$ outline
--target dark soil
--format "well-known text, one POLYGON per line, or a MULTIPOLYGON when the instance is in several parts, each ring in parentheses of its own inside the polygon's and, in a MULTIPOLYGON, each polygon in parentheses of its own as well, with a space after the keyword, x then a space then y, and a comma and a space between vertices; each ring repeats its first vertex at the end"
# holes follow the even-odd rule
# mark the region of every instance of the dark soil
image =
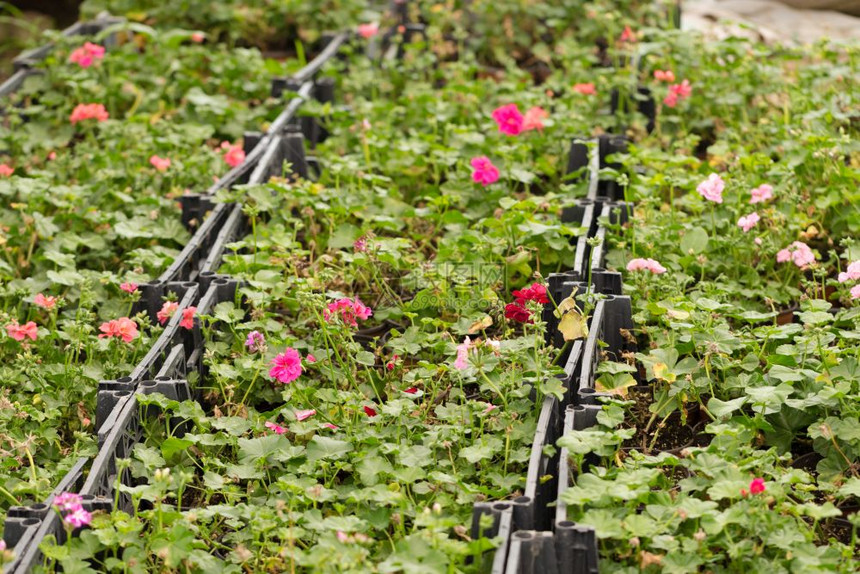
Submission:
POLYGON ((674 452, 690 446, 706 446, 711 438, 703 433, 704 423, 698 419, 700 415, 698 404, 690 405, 685 413, 675 412, 664 421, 658 418, 651 421, 653 413, 648 409, 653 402, 652 388, 645 386, 637 386, 630 389, 628 398, 636 403, 629 408, 625 426, 636 429, 636 434, 623 444, 625 448, 639 450, 647 454, 666 451, 674 452))

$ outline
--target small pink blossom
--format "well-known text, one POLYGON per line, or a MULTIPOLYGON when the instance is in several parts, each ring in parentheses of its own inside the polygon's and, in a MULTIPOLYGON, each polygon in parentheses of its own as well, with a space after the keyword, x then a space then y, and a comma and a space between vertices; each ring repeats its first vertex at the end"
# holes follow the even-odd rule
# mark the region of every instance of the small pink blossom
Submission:
POLYGON ((72 51, 68 60, 72 63, 76 63, 83 68, 87 68, 104 58, 105 50, 103 46, 87 42, 82 46, 72 51))
POLYGON ((81 496, 77 494, 69 492, 64 492, 54 497, 52 504, 53 506, 62 511, 72 511, 80 507, 81 507, 83 500, 81 496))
POLYGON ((692 88, 691 87, 688 80, 684 79, 681 84, 674 84, 669 87, 669 92, 662 102, 670 108, 674 108, 679 100, 685 99, 691 95, 692 88))
POLYGON ((152 155, 149 160, 150 163, 157 171, 162 172, 166 171, 171 165, 171 160, 168 158, 162 158, 156 155, 152 155))
POLYGON ((38 328, 35 322, 30 321, 23 325, 18 324, 17 320, 14 320, 5 326, 8 335, 17 341, 23 341, 25 338, 29 338, 34 341, 37 339, 38 333, 38 328))
POLYGON ((626 269, 631 272, 638 271, 648 271, 655 274, 661 274, 666 272, 666 268, 656 261, 650 258, 637 258, 628 262, 626 269))
POLYGON ((860 259, 849 264, 845 272, 840 272, 838 276, 838 280, 841 284, 848 281, 852 281, 860 279, 860 259))
POLYGON ((180 305, 176 302, 172 301, 166 301, 163 305, 162 309, 157 312, 157 319, 160 324, 164 325, 174 314, 180 305))
POLYGON ((806 244, 799 241, 795 241, 788 247, 777 252, 777 262, 781 263, 791 261, 798 267, 802 268, 816 262, 815 256, 810 247, 806 244))
POLYGON ((635 34, 629 25, 627 25, 621 35, 619 39, 620 42, 636 42, 637 39, 635 34))
POLYGON ((316 357, 312 354, 308 353, 306 357, 306 361, 309 363, 313 363, 317 362, 317 361, 316 357))
POLYGON ((323 423, 322 426, 331 430, 337 430, 338 428, 337 426, 331 423, 323 423))
POLYGON ((79 507, 64 517, 64 522, 70 525, 74 528, 78 528, 90 524, 92 517, 91 513, 80 507, 79 507))
POLYGON ((120 285, 120 289, 130 294, 134 293, 138 290, 138 285, 134 283, 129 282, 125 282, 120 285))
POLYGON ((472 159, 471 161, 471 165, 473 169, 472 178, 475 183, 479 183, 485 186, 489 185, 495 182, 499 179, 499 171, 486 156, 480 156, 472 159))
POLYGON ((368 39, 374 36, 378 33, 379 29, 379 24, 375 22, 367 23, 359 24, 357 28, 358 34, 363 38, 368 39))
POLYGON ((99 338, 115 337, 120 338, 127 344, 136 338, 138 334, 138 327, 135 321, 127 317, 117 319, 109 321, 100 325, 99 329, 102 333, 99 338))
POLYGON ((495 109, 491 115, 494 121, 497 123, 499 132, 512 136, 517 135, 523 131, 523 126, 525 119, 519 110, 516 104, 506 104, 495 109))
POLYGON ((352 327, 357 327, 357 319, 366 320, 372 315, 372 310, 361 302, 359 299, 342 298, 334 302, 329 303, 323 313, 324 318, 327 322, 331 321, 334 317, 339 316, 344 323, 352 327))
POLYGON ((58 154, 54 151, 52 151, 48 154, 47 159, 50 161, 52 161, 56 159, 57 155, 58 154))
POLYGON ((73 124, 90 119, 95 119, 100 123, 109 119, 109 115, 104 106, 101 104, 92 103, 94 104, 78 104, 74 109, 68 120, 73 124))
POLYGON ((361 126, 364 131, 368 131, 372 129, 372 125, 367 118, 363 118, 361 126))
POLYGON ((860 284, 853 286, 850 291, 850 295, 852 299, 860 299, 860 284))
POLYGON ((761 184, 760 186, 751 190, 751 195, 750 204, 762 203, 773 198, 773 187, 768 184, 761 184))
POLYGON ((573 86, 573 90, 583 95, 592 95, 596 93, 596 89, 594 83, 578 83, 573 86))
POLYGON ((549 117, 549 113, 540 107, 535 106, 528 110, 525 115, 522 127, 522 131, 528 131, 536 129, 540 131, 544 128, 543 120, 549 117))
POLYGON ((754 243, 759 246, 761 246, 763 242, 761 238, 760 237, 756 237, 754 240, 754 243))
POLYGON ((190 37, 192 41, 192 42, 200 44, 201 43, 205 40, 205 34, 201 32, 193 32, 190 37))
POLYGON ((356 239, 353 243, 353 248, 355 252, 363 253, 367 251, 367 239, 363 236, 356 239))
POLYGON ((0 164, 0 177, 7 177, 11 176, 14 172, 13 168, 4 163, 5 164, 0 164))
POLYGON ((468 366, 468 354, 472 344, 470 339, 467 335, 464 342, 457 346, 457 356, 454 365, 455 369, 460 370, 465 370, 468 366))
POLYGON ((675 82, 675 77, 674 73, 670 70, 655 70, 653 74, 655 79, 659 81, 663 81, 668 83, 675 82))
POLYGON ((239 144, 231 144, 225 140, 221 145, 221 148, 224 152, 224 161, 231 167, 236 167, 245 161, 245 152, 239 144))
POLYGON ((344 532, 339 530, 336 533, 336 537, 340 542, 345 543, 349 541, 350 539, 348 535, 344 532))
POLYGON ((765 482, 763 478, 756 478, 751 481, 749 488, 749 492, 754 495, 763 493, 766 489, 765 482))
POLYGON ((317 410, 313 409, 308 409, 306 410, 299 410, 294 413, 296 417, 297 421, 303 421, 315 415, 317 410))
POLYGON ((288 430, 288 428, 279 425, 273 422, 268 421, 264 423, 264 426, 272 431, 276 434, 281 435, 285 434, 288 430))
POLYGON ((744 232, 748 232, 751 229, 757 224, 760 219, 759 215, 755 211, 750 214, 742 217, 738 220, 738 226, 742 228, 744 232))
POLYGON ((387 370, 391 371, 395 369, 397 361, 398 361, 399 357, 399 355, 395 354, 391 359, 391 360, 387 362, 386 366, 387 370))
POLYGON ((487 406, 483 412, 485 414, 487 414, 497 409, 498 408, 495 404, 488 403, 487 406))
POLYGON ((56 305, 58 300, 57 297, 51 296, 46 296, 40 293, 35 296, 33 301, 35 305, 48 310, 53 309, 56 305))
POLYGON ((287 384, 299 378, 302 372, 301 357, 300 353, 296 350, 292 348, 287 348, 284 352, 276 356, 270 363, 271 367, 269 372, 269 376, 282 383, 287 384))
POLYGON ((197 308, 194 306, 190 306, 182 310, 182 318, 179 324, 182 327, 189 330, 193 328, 194 322, 194 318, 197 308))
POLYGON ((724 189, 725 183, 719 175, 715 173, 711 173, 707 179, 699 184, 696 189, 707 200, 720 204, 723 202, 722 194, 724 189))

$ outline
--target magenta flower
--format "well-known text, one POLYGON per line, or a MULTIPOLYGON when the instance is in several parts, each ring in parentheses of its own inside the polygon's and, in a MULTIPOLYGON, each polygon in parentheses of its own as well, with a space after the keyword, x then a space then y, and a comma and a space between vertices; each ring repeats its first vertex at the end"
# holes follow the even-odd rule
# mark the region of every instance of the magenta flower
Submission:
POLYGON ((669 107, 675 107, 675 106, 679 100, 685 99, 691 95, 692 88, 691 87, 688 80, 684 79, 681 84, 674 84, 669 87, 669 92, 663 101, 669 107))
POLYGON ((361 302, 359 299, 342 298, 334 302, 329 303, 323 313, 325 321, 330 322, 333 317, 339 316, 344 323, 352 327, 357 327, 357 319, 364 320, 368 319, 372 314, 372 310, 361 302))
POLYGON ((355 240, 353 244, 353 248, 355 252, 359 252, 362 253, 367 251, 367 239, 363 236, 355 240))
POLYGON ((738 221, 738 226, 742 228, 744 232, 748 232, 751 229, 757 224, 760 219, 759 215, 755 212, 748 215, 742 217, 738 221))
POLYGON ((495 109, 491 115, 494 121, 497 123, 499 132, 512 136, 517 135, 523 131, 523 126, 525 118, 519 110, 516 104, 507 104, 495 109))
POLYGON ((454 363, 454 367, 458 370, 465 370, 468 366, 468 354, 472 344, 470 339, 467 335, 464 342, 457 346, 457 357, 454 363))
POLYGON ((707 200, 717 203, 723 203, 722 195, 725 183, 719 175, 715 173, 711 173, 708 178, 697 186, 697 191, 707 200))
POLYGON ((799 241, 795 241, 790 246, 779 251, 776 256, 777 262, 781 263, 791 261, 798 267, 802 268, 816 262, 815 256, 810 247, 806 244, 799 241))
POLYGON ((65 511, 72 511, 80 507, 83 501, 82 497, 78 494, 67 492, 63 492, 55 497, 52 503, 58 510, 65 511))
POLYGON ((294 413, 298 421, 303 421, 315 415, 317 411, 314 409, 309 409, 305 410, 299 410, 294 413))
POLYGON ((267 349, 265 336, 256 330, 249 333, 244 344, 250 353, 263 353, 267 349))
POLYGON ((860 279, 860 259, 849 264, 845 272, 839 273, 838 277, 838 281, 841 283, 860 279))
POLYGON ((276 434, 280 435, 285 434, 288 430, 287 428, 279 425, 275 423, 267 421, 264 424, 265 427, 271 430, 276 434))
POLYGON ((270 363, 272 367, 269 372, 269 376, 282 383, 287 384, 297 379, 302 374, 301 356, 298 351, 292 348, 287 348, 284 352, 276 356, 270 363))
POLYGON ((322 426, 331 430, 337 430, 338 428, 337 426, 331 423, 323 423, 322 426))
POLYGON ((70 525, 74 528, 78 528, 90 524, 92 517, 91 513, 79 506, 79 507, 75 509, 64 517, 64 522, 70 525))
POLYGON ((472 159, 471 161, 471 165, 473 169, 472 178, 475 183, 479 183, 485 186, 489 185, 495 182, 499 179, 499 171, 486 156, 480 156, 472 159))
POLYGON ((656 261, 649 258, 637 258, 628 262, 626 269, 631 272, 638 271, 648 271, 655 274, 661 274, 666 272, 666 268, 656 261))
POLYGON ((755 478, 750 482, 749 492, 754 495, 763 493, 766 489, 765 482, 763 478, 755 478))
POLYGON ((763 184, 758 187, 751 190, 751 197, 750 204, 762 203, 773 198, 773 187, 767 184, 763 184))
POLYGON ((371 417, 375 417, 378 415, 377 411, 373 408, 368 406, 364 406, 363 409, 366 415, 367 416, 373 418, 371 417))
POLYGON ((69 62, 76 63, 83 68, 87 68, 104 58, 105 48, 102 46, 88 42, 87 42, 82 46, 72 51, 68 59, 69 62))
POLYGON ((308 354, 306 357, 306 361, 309 363, 313 363, 317 362, 317 360, 315 356, 313 354, 309 353, 308 354))

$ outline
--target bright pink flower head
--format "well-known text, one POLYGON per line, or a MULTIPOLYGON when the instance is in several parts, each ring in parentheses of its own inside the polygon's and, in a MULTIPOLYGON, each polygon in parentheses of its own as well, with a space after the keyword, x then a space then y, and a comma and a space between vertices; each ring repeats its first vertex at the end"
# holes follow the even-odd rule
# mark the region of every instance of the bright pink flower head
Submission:
POLYGON ((323 423, 322 426, 331 430, 337 430, 338 428, 337 426, 331 423, 323 423))
POLYGON ((853 262, 849 264, 845 272, 841 272, 838 277, 838 282, 843 283, 848 281, 852 281, 860 279, 860 260, 853 262))
POLYGON ((390 361, 387 362, 386 366, 387 370, 391 371, 395 369, 396 364, 399 358, 399 355, 395 354, 390 361))
POLYGON ((200 32, 195 32, 193 33, 192 33, 190 39, 191 37, 192 42, 200 44, 201 43, 205 40, 205 34, 200 32))
POLYGON ((626 269, 631 272, 640 271, 648 271, 655 274, 661 274, 666 272, 666 268, 652 258, 637 258, 628 262, 626 269))
POLYGON ((763 493, 766 489, 765 482, 763 478, 755 478, 750 482, 749 492, 754 495, 763 493))
POLYGON ((771 185, 765 184, 761 184, 760 186, 751 190, 751 199, 749 203, 752 204, 761 203, 766 201, 772 199, 773 195, 773 189, 771 185))
POLYGON ((678 99, 677 95, 673 93, 669 93, 663 100, 663 104, 673 109, 677 104, 678 99))
POLYGON ((594 83, 578 83, 573 86, 573 90, 583 95, 592 95, 596 93, 596 89, 594 83))
POLYGON ((317 360, 313 354, 308 353, 306 357, 306 361, 309 363, 313 363, 317 362, 317 360))
POLYGON ((91 513, 80 507, 79 507, 64 517, 65 522, 75 528, 79 528, 90 524, 92 517, 91 513))
POLYGON ((531 312, 524 306, 524 302, 521 300, 516 300, 515 302, 507 304, 505 308, 505 315, 506 319, 524 323, 532 323, 531 312))
POLYGON ((723 202, 722 195, 725 184, 721 177, 715 173, 711 173, 708 178, 697 186, 697 190, 705 199, 719 204, 723 202))
POLYGON ((276 434, 281 435, 285 434, 288 430, 287 427, 284 427, 272 422, 268 421, 264 423, 265 427, 271 430, 276 434))
POLYGON ((355 252, 363 253, 367 251, 367 239, 363 236, 355 240, 353 244, 353 248, 355 252))
POLYGON ((176 302, 172 301, 166 301, 163 305, 162 309, 157 312, 157 319, 160 324, 164 325, 174 314, 180 305, 176 302))
POLYGON ((104 58, 105 48, 102 46, 88 42, 86 42, 83 46, 76 49, 71 53, 68 60, 72 63, 76 63, 83 68, 87 68, 104 58))
POLYGON ((125 283, 120 284, 120 289, 130 294, 131 294, 137 291, 138 287, 138 285, 134 283, 129 282, 125 282, 125 283))
POLYGON ((499 171, 486 156, 480 156, 472 159, 471 161, 471 165, 473 169, 472 178, 475 183, 479 183, 485 186, 489 185, 495 182, 499 179, 499 171))
POLYGON ((10 176, 14 173, 14 169, 9 166, 6 164, 0 164, 0 177, 8 177, 10 176))
POLYGON ((239 144, 231 144, 225 141, 221 145, 221 149, 224 150, 224 159, 227 164, 232 167, 235 167, 241 164, 245 159, 245 152, 239 144))
POLYGON ((454 367, 458 370, 465 370, 468 366, 468 355, 469 351, 473 344, 467 335, 464 342, 457 346, 457 357, 454 363, 454 367))
POLYGON ((81 507, 83 500, 81 496, 77 494, 68 492, 64 492, 54 497, 52 504, 56 509, 63 511, 72 511, 80 507, 81 507))
POLYGON ((684 99, 689 97, 692 92, 692 88, 688 80, 684 79, 680 84, 674 84, 669 87, 670 92, 676 95, 680 99, 684 99))
POLYGON ((79 104, 74 108, 72 113, 69 118, 70 122, 74 124, 78 122, 91 119, 95 119, 100 122, 106 121, 110 117, 104 106, 101 104, 92 103, 94 104, 79 104))
POLYGON ((48 310, 52 309, 56 306, 57 302, 57 297, 51 296, 46 296, 41 293, 34 296, 34 304, 40 307, 48 310))
POLYGON ((493 119, 497 123, 499 132, 512 136, 517 135, 523 131, 524 117, 520 112, 516 104, 508 104, 499 107, 493 111, 491 115, 493 119))
POLYGON ((810 247, 806 244, 799 241, 795 241, 788 247, 777 252, 777 262, 781 263, 791 261, 798 267, 802 268, 816 262, 815 256, 810 247))
POLYGON ((860 299, 860 284, 853 286, 850 291, 850 295, 852 299, 860 299))
POLYGON ((521 290, 513 290, 512 295, 520 301, 535 301, 542 304, 548 304, 549 300, 547 295, 546 288, 543 284, 538 283, 534 283, 530 286, 521 290))
POLYGON ((162 172, 166 171, 171 165, 171 160, 168 158, 162 158, 156 155, 152 155, 149 160, 150 163, 157 171, 162 172))
POLYGON ((629 25, 624 27, 625 28, 619 39, 620 42, 636 42, 637 40, 636 36, 632 29, 631 29, 629 25))
POLYGON ((299 378, 302 372, 301 357, 298 351, 292 348, 287 348, 284 352, 276 356, 270 363, 271 367, 269 372, 269 376, 282 383, 287 384, 299 378))
POLYGON ((543 120, 549 117, 549 113, 540 107, 535 106, 528 110, 525 115, 522 127, 522 131, 527 131, 536 129, 541 131, 544 127, 543 120))
POLYGON ((364 406, 363 409, 367 417, 375 417, 378 415, 377 411, 373 408, 368 406, 364 406))
POLYGON ((368 39, 374 36, 378 33, 379 27, 378 23, 373 22, 371 23, 365 23, 358 25, 357 30, 359 35, 363 38, 368 39))
POLYGON ((17 320, 14 320, 5 326, 8 335, 17 341, 23 341, 25 338, 29 338, 34 341, 37 339, 38 333, 38 328, 35 322, 30 321, 23 325, 18 324, 17 320))
POLYGON ((755 211, 750 214, 742 217, 738 220, 738 226, 742 228, 744 232, 748 232, 751 229, 757 224, 760 219, 759 215, 755 211))
POLYGON ((99 328, 102 333, 99 338, 115 337, 120 338, 127 344, 136 338, 138 334, 138 327, 135 321, 127 317, 117 319, 109 321, 102 324, 99 328))
POLYGON ((194 318, 197 308, 194 306, 190 306, 182 310, 182 319, 179 324, 182 327, 189 330, 193 328, 194 322, 194 318))
POLYGON ((675 77, 674 73, 670 70, 655 70, 653 74, 655 79, 659 81, 663 81, 668 83, 675 82, 675 77))
POLYGON ((295 411, 295 414, 297 421, 303 421, 315 415, 317 410, 313 409, 308 409, 306 410, 301 410, 295 411))
POLYGON ((333 317, 339 316, 344 323, 352 327, 357 327, 357 319, 366 320, 372 315, 372 310, 361 302, 358 298, 353 299, 347 298, 342 298, 334 302, 329 303, 323 313, 324 318, 327 322, 332 320, 333 317))

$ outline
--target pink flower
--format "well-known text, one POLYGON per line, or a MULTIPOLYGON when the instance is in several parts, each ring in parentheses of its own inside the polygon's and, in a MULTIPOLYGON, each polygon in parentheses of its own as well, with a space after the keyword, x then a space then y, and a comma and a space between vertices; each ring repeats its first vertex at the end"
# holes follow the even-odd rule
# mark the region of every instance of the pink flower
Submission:
POLYGON ((303 421, 315 415, 317 410, 311 409, 306 410, 301 410, 295 411, 295 415, 298 421, 303 421))
POLYGON ((486 408, 483 413, 486 414, 487 414, 498 408, 496 405, 489 403, 488 404, 486 408))
POLYGON ((47 159, 50 161, 52 161, 56 159, 57 155, 55 151, 52 151, 48 154, 47 159))
POLYGON ((772 199, 773 195, 773 189, 771 185, 765 184, 761 184, 760 186, 751 190, 751 197, 750 204, 761 203, 766 201, 772 199))
POLYGON ((366 23, 358 25, 357 29, 359 35, 363 38, 368 39, 374 36, 378 33, 379 27, 378 23, 373 22, 371 23, 366 23))
POLYGON ((648 271, 655 274, 661 274, 666 272, 666 268, 656 261, 649 258, 637 258, 628 262, 626 269, 631 272, 640 271, 648 271))
POLYGON ((859 284, 857 285, 856 285, 850 290, 850 294, 852 299, 860 299, 860 284, 859 284))
POLYGON ((88 42, 86 42, 83 46, 78 48, 71 52, 68 61, 72 63, 76 63, 83 68, 87 68, 104 58, 105 48, 102 46, 88 42))
POLYGON ((314 355, 309 353, 306 357, 306 361, 309 363, 313 363, 317 362, 317 360, 314 355))
POLYGON ((756 478, 751 481, 749 488, 749 492, 752 494, 760 494, 765 492, 766 488, 764 479, 760 478, 756 478))
POLYGON ((224 150, 224 159, 227 164, 232 167, 236 167, 245 161, 245 153, 239 144, 234 144, 232 145, 227 141, 221 143, 221 149, 224 150))
POLYGON ((193 32, 190 37, 192 41, 192 42, 200 44, 201 43, 205 40, 205 34, 200 32, 193 32))
POLYGON ((849 264, 845 272, 839 273, 838 280, 841 283, 860 279, 860 259, 849 264))
POLYGON ((256 330, 249 333, 244 344, 250 353, 258 352, 261 353, 267 349, 265 336, 256 330))
POLYGON ((367 239, 363 236, 355 240, 353 244, 353 248, 355 252, 359 252, 362 253, 367 251, 367 239))
POLYGON ((547 304, 549 301, 545 286, 539 283, 534 283, 530 286, 521 290, 514 290, 512 293, 513 296, 522 302, 525 301, 535 301, 542 304, 547 304))
POLYGON ((795 241, 788 247, 777 252, 777 262, 781 263, 791 261, 798 267, 802 268, 808 265, 814 264, 816 260, 814 254, 807 244, 799 241, 795 241))
POLYGON ((6 164, 0 164, 0 177, 8 177, 10 176, 14 173, 14 169, 9 166, 6 164))
POLYGON ((479 183, 485 186, 489 185, 495 182, 499 179, 499 171, 486 156, 480 156, 472 159, 471 161, 471 165, 473 169, 472 178, 475 183, 479 183))
POLYGON ((38 328, 35 322, 30 321, 23 325, 18 324, 17 320, 14 320, 5 326, 8 335, 17 341, 23 341, 25 338, 29 338, 34 341, 37 339, 38 333, 38 328))
POLYGON ((372 314, 372 310, 361 302, 358 298, 353 299, 347 298, 342 298, 332 303, 329 303, 323 313, 325 321, 329 322, 334 316, 339 316, 345 324, 353 327, 357 327, 357 323, 356 319, 367 320, 372 314))
POLYGON ((129 343, 137 337, 138 333, 138 327, 135 321, 126 317, 109 321, 102 324, 99 328, 102 333, 98 338, 116 337, 121 338, 125 343, 129 343))
POLYGON ((349 536, 344 532, 340 530, 339 529, 336 533, 337 538, 340 542, 344 543, 350 540, 349 536))
POLYGON ((522 131, 527 131, 536 129, 538 130, 542 130, 544 126, 542 120, 548 118, 549 114, 545 110, 536 106, 529 109, 525 114, 522 127, 522 131))
POLYGON ((331 423, 323 423, 322 426, 331 430, 337 430, 338 428, 337 426, 331 423))
POLYGON ((472 344, 470 339, 467 335, 464 342, 457 346, 457 357, 454 363, 454 367, 458 370, 465 370, 468 366, 468 354, 472 344))
POLYGON ((72 113, 69 118, 70 122, 74 124, 80 121, 95 119, 99 122, 105 121, 110 117, 104 106, 101 104, 92 103, 94 104, 79 104, 74 108, 72 113))
POLYGON ((499 132, 512 136, 518 135, 522 131, 525 118, 520 112, 516 104, 508 104, 499 107, 493 111, 491 115, 493 119, 497 123, 499 132))
POLYGON ((525 323, 531 323, 531 313, 525 306, 523 300, 516 300, 515 302, 507 304, 505 308, 505 315, 506 319, 512 320, 525 323))
POLYGON ((737 224, 742 228, 744 232, 748 232, 751 229, 757 224, 760 219, 759 215, 755 211, 750 214, 745 216, 743 216, 739 219, 737 224))
POLYGON ((138 287, 138 285, 134 283, 129 282, 125 282, 125 283, 120 284, 120 289, 130 294, 131 294, 137 291, 138 287))
POLYGON ((166 171, 171 165, 171 160, 168 158, 161 158, 156 155, 152 155, 149 160, 150 163, 157 171, 162 172, 166 171))
POLYGON ((573 86, 573 90, 583 95, 592 95, 596 93, 596 89, 594 83, 578 83, 573 86))
POLYGON ((81 507, 83 500, 81 496, 77 494, 68 492, 64 492, 54 497, 53 502, 52 501, 53 506, 62 511, 72 511, 81 507))
POLYGON ((760 237, 756 237, 754 240, 754 243, 759 246, 763 245, 761 244, 763 243, 761 238, 760 237))
POLYGON ((715 173, 711 173, 707 179, 699 184, 696 189, 705 199, 719 204, 723 202, 722 195, 725 183, 719 175, 715 173))
POLYGON ((399 355, 395 354, 389 362, 387 362, 386 366, 387 370, 391 371, 395 368, 398 358, 399 360, 399 355))
POLYGON ((663 100, 664 105, 669 106, 667 107, 674 108, 676 105, 678 100, 677 96, 673 93, 669 93, 663 100))
POLYGON ((40 293, 35 296, 33 301, 35 305, 48 310, 52 309, 56 306, 57 298, 53 296, 46 296, 40 293))
POLYGON ((691 87, 688 80, 685 79, 681 84, 674 84, 669 87, 669 92, 662 102, 670 108, 676 107, 675 106, 680 99, 685 99, 691 95, 692 88, 691 87))
POLYGON ((182 319, 179 324, 182 327, 189 330, 193 328, 194 322, 194 318, 197 308, 194 306, 190 306, 182 311, 182 319))
POLYGON ((367 417, 375 417, 378 415, 377 411, 373 408, 368 406, 364 406, 363 409, 367 417))
POLYGON ((282 383, 287 384, 297 379, 302 374, 301 356, 298 351, 292 348, 287 348, 284 352, 276 356, 271 362, 272 367, 269 372, 269 376, 277 380, 282 383))
POLYGON ((166 301, 163 305, 162 309, 157 312, 157 319, 160 324, 164 325, 174 314, 180 305, 176 302, 170 301, 166 301))
POLYGON ((80 507, 79 507, 64 517, 65 522, 75 528, 79 528, 90 524, 92 517, 91 513, 80 507))
POLYGON ((670 70, 655 70, 653 74, 655 79, 659 81, 663 81, 668 83, 675 82, 675 77, 674 73, 670 70))
POLYGON ((288 430, 288 428, 269 421, 263 423, 265 427, 271 430, 276 434, 281 435, 285 434, 288 430))
POLYGON ((625 28, 619 39, 620 42, 636 42, 637 40, 635 33, 632 30, 628 24, 625 28))

